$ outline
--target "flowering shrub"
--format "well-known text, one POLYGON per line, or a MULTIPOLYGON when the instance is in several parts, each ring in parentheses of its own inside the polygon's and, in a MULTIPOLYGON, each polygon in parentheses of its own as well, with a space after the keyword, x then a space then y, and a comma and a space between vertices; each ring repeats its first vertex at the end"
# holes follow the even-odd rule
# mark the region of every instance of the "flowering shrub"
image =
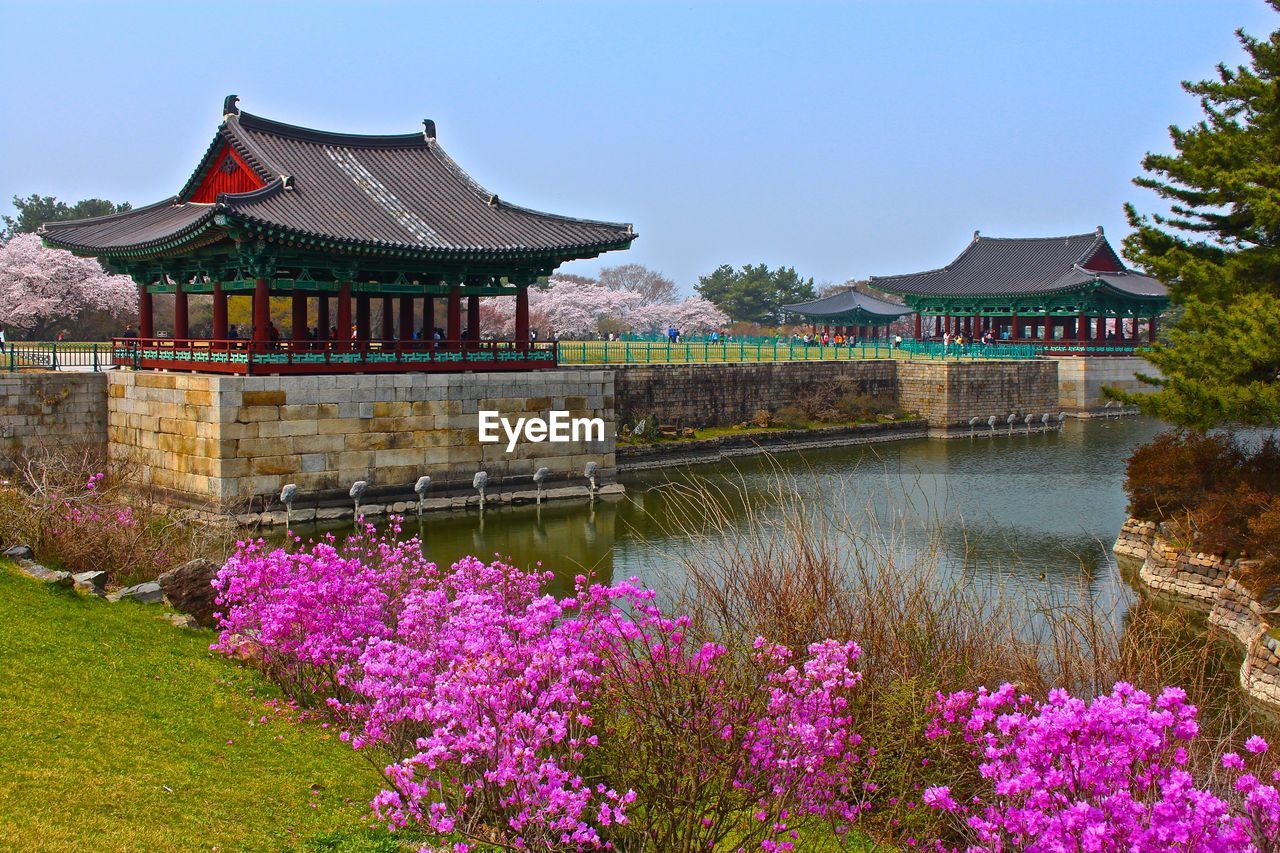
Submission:
POLYGON ((106 476, 99 468, 101 461, 65 448, 44 454, 32 453, 18 467, 21 483, 0 485, 0 545, 24 544, 33 547, 39 560, 72 572, 106 570, 110 582, 125 584, 148 580, 182 562, 220 551, 219 534, 215 529, 187 524, 179 513, 155 507, 124 488, 120 475, 106 476))
MULTIPOLYGON (((1280 797, 1275 786, 1260 781, 1236 752, 1222 756, 1222 765, 1232 778, 1231 790, 1218 793, 1197 785, 1188 768, 1188 748, 1198 735, 1197 710, 1179 688, 1167 688, 1156 698, 1119 682, 1110 693, 1086 702, 1057 689, 1039 704, 1007 683, 995 691, 960 692, 939 698, 939 714, 929 734, 933 739, 957 734, 973 746, 983 783, 978 794, 958 798, 948 785, 924 790, 923 802, 960 818, 974 842, 969 850, 1214 851, 1271 851, 1280 841, 1280 797)), ((1255 736, 1245 746, 1252 755, 1266 752, 1267 741, 1255 736)))
POLYGON ((215 581, 224 610, 218 650, 257 658, 296 700, 324 707, 341 721, 344 741, 388 755, 387 787, 372 800, 376 814, 394 828, 415 824, 464 849, 467 841, 525 849, 585 849, 638 842, 657 849, 694 849, 729 837, 770 850, 790 850, 799 823, 820 818, 845 833, 865 806, 864 759, 846 706, 856 683, 857 645, 828 642, 810 646, 808 659, 795 665, 788 650, 758 640, 754 652, 735 657, 721 646, 686 642, 687 618, 668 618, 653 604, 653 593, 633 581, 606 587, 578 577, 573 595, 559 600, 543 591, 550 575, 466 557, 445 570, 423 558, 419 540, 396 541, 396 525, 384 536, 365 526, 344 542, 293 543, 293 550, 270 549, 262 542, 243 542, 215 581))

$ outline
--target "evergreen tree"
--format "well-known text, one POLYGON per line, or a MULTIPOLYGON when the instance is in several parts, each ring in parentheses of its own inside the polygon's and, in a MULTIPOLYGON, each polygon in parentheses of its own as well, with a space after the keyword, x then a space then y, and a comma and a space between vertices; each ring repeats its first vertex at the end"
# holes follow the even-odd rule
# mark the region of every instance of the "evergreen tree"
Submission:
POLYGON ((695 289, 699 295, 718 306, 733 320, 773 325, 781 322, 783 318, 782 305, 809 301, 816 298, 813 278, 802 279, 791 266, 770 270, 766 264, 754 265, 744 265, 739 271, 724 264, 708 275, 700 277, 695 289))
POLYGON ((43 224, 47 222, 95 217, 125 212, 132 208, 128 202, 118 204, 102 199, 85 199, 70 205, 51 196, 32 195, 27 198, 13 197, 12 204, 18 213, 17 218, 6 215, 1 217, 6 227, 0 230, 0 240, 6 240, 17 234, 33 233, 43 224))
MULTIPOLYGON (((1140 215, 1131 204, 1126 209, 1134 231, 1125 242, 1126 255, 1169 286, 1171 299, 1182 316, 1169 332, 1168 344, 1156 346, 1147 358, 1165 378, 1148 380, 1160 387, 1151 395, 1119 395, 1151 414, 1181 426, 1203 431, 1221 424, 1280 425, 1280 29, 1264 40, 1237 33, 1250 59, 1247 66, 1218 65, 1216 78, 1182 85, 1187 92, 1198 97, 1206 117, 1189 129, 1170 128, 1175 155, 1148 154, 1141 163, 1146 174, 1134 182, 1155 192, 1168 202, 1168 212, 1140 215)), ((1279 13, 1280 0, 1268 0, 1279 13)))

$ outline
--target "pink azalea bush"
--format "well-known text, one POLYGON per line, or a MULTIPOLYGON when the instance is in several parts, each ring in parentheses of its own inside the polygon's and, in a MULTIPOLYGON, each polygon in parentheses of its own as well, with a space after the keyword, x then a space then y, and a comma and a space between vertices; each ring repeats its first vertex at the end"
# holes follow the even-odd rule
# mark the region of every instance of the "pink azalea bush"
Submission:
POLYGON ((463 849, 475 842, 522 849, 593 849, 641 839, 653 845, 674 825, 697 827, 680 838, 721 839, 730 834, 768 850, 791 850, 799 824, 823 819, 845 833, 866 805, 865 760, 847 705, 856 683, 857 645, 826 642, 809 647, 807 659, 793 663, 791 652, 759 640, 745 668, 724 647, 687 640, 688 618, 668 618, 635 580, 607 587, 578 577, 573 595, 559 599, 545 591, 550 575, 465 557, 446 570, 423 558, 418 539, 397 540, 395 525, 383 536, 365 526, 345 541, 293 542, 288 550, 244 541, 215 580, 222 609, 218 650, 257 659, 299 703, 322 707, 340 721, 344 741, 386 756, 386 788, 372 800, 377 815, 393 828, 413 825, 463 849), (651 795, 655 776, 685 790, 699 787, 704 796, 676 802, 651 795), (684 742, 711 744, 696 763, 684 761, 684 742), (645 766, 617 758, 644 754, 658 762, 645 766))
MULTIPOLYGON (((1110 693, 1087 702, 1056 689, 1041 703, 1005 684, 997 690, 963 691, 939 697, 939 714, 928 733, 931 738, 959 737, 972 746, 982 781, 979 791, 966 799, 942 784, 922 792, 927 806, 955 815, 972 841, 971 851, 1206 851, 1273 851, 1280 842, 1280 798, 1275 785, 1262 782, 1236 752, 1221 758, 1230 782, 1218 792, 1199 785, 1189 770, 1188 749, 1199 734, 1197 711, 1180 688, 1166 688, 1156 697, 1119 682, 1110 693)), ((1267 741, 1255 736, 1245 746, 1253 756, 1267 751, 1267 741)))

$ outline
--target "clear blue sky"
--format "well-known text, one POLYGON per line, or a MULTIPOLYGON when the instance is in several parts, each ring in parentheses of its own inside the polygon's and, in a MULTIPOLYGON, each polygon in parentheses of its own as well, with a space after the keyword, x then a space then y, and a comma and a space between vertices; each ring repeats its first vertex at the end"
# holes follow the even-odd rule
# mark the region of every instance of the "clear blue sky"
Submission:
POLYGON ((1083 232, 1101 224, 1117 239, 1124 234, 1123 201, 1155 202, 1129 183, 1144 151, 1168 149, 1167 125, 1195 121, 1198 107, 1178 82, 1210 75, 1216 61, 1240 61, 1235 27, 1263 36, 1280 24, 1263 0, 1106 0, 1077 2, 645 3, 432 4, 367 2, 83 4, 7 1, 0 16, 0 210, 14 193, 151 202, 174 194, 192 170, 216 129, 223 95, 237 93, 245 111, 319 128, 355 132, 414 132, 424 117, 435 119, 444 148, 487 188, 514 202, 569 215, 633 222, 641 236, 631 251, 563 268, 587 275, 606 263, 640 262, 672 275, 684 291, 719 263, 789 264, 820 282, 913 271, 946 263, 978 228, 993 237, 1083 232))

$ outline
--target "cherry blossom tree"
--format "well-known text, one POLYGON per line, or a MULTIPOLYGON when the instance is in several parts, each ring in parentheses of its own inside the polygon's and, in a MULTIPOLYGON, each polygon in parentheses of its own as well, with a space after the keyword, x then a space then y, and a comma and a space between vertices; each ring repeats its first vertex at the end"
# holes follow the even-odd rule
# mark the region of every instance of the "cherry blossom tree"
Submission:
POLYGON ((675 304, 646 306, 641 310, 633 313, 631 319, 634 330, 640 332, 661 331, 673 325, 683 334, 699 334, 724 328, 729 322, 728 315, 707 299, 695 295, 675 304))
MULTIPOLYGON (((611 332, 651 332, 664 330, 673 324, 683 332, 698 333, 721 328, 728 323, 727 315, 703 297, 692 297, 676 303, 654 303, 643 292, 622 288, 610 288, 586 279, 554 277, 546 288, 529 290, 530 326, 545 335, 557 335, 563 338, 588 338, 611 332)), ((482 327, 486 332, 508 337, 514 333, 514 297, 499 297, 482 302, 482 327)))
POLYGON ((65 250, 46 248, 39 237, 33 234, 17 234, 0 247, 0 324, 18 329, 26 336, 36 339, 48 338, 56 328, 74 324, 86 315, 102 312, 119 319, 132 316, 137 311, 137 288, 129 277, 106 273, 95 259, 78 257, 65 250))

